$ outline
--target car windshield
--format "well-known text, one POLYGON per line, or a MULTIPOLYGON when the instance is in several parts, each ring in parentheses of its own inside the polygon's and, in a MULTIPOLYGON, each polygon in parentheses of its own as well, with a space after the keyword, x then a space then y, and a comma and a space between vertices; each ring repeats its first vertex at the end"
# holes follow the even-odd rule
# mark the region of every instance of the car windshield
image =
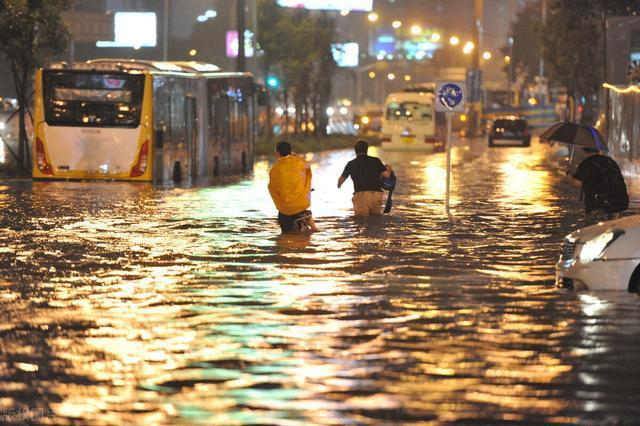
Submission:
POLYGON ((427 103, 407 102, 400 102, 402 103, 392 102, 387 107, 387 112, 386 116, 388 120, 432 120, 432 105, 427 103))
POLYGON ((497 119, 494 123, 493 128, 502 128, 506 130, 517 131, 521 131, 525 130, 526 126, 526 120, 497 119))
POLYGON ((140 119, 144 79, 144 75, 133 75, 124 73, 78 72, 51 70, 44 73, 43 78, 45 113, 46 122, 50 125, 60 125, 94 127, 138 127, 140 119))

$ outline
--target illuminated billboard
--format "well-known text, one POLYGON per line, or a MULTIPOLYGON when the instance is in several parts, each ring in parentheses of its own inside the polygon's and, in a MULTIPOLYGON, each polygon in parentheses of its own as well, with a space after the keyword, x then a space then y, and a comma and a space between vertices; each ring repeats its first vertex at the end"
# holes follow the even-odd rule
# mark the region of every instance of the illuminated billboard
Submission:
MULTIPOLYGON (((231 31, 227 31, 226 36, 226 56, 230 58, 234 58, 238 57, 239 51, 239 46, 238 33, 235 29, 231 31)), ((244 44, 245 48, 245 57, 253 57, 254 53, 253 42, 253 34, 250 30, 245 30, 245 40, 244 44)))
POLYGON ((319 10, 335 10, 340 11, 344 10, 357 11, 364 11, 368 12, 372 10, 373 4, 373 0, 277 0, 278 5, 285 7, 310 9, 319 10))
POLYGON ((340 67, 357 67, 359 63, 359 47, 358 43, 350 42, 352 43, 337 43, 331 45, 333 57, 336 63, 340 67))
POLYGON ((135 48, 146 47, 155 47, 157 43, 157 33, 156 14, 153 12, 116 12, 114 15, 114 40, 110 41, 97 41, 96 47, 131 47, 135 48))

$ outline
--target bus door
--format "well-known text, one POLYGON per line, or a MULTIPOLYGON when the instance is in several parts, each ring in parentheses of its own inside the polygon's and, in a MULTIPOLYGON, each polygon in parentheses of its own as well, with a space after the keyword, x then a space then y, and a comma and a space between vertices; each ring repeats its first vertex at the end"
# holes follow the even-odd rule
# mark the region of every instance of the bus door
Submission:
POLYGON ((185 115, 186 131, 187 147, 189 158, 189 174, 192 181, 196 179, 198 175, 197 170, 198 165, 197 146, 197 107, 196 98, 188 95, 185 99, 185 115))
POLYGON ((229 99, 227 93, 220 92, 215 96, 215 100, 213 103, 213 118, 214 122, 216 143, 219 147, 221 156, 222 170, 226 173, 229 168, 231 157, 231 152, 229 120, 229 99))

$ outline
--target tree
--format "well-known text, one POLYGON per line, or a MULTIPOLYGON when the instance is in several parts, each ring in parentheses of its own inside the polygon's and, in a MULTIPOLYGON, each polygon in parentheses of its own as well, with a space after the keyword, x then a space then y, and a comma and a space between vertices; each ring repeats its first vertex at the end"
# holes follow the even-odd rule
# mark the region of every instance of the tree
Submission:
MULTIPOLYGON (((553 0, 550 4, 547 21, 540 33, 545 61, 548 65, 548 73, 550 78, 566 86, 569 100, 575 105, 575 99, 583 97, 590 101, 598 91, 604 77, 604 65, 606 51, 603 46, 606 27, 604 23, 607 16, 636 14, 640 12, 640 1, 636 0, 553 0)), ((574 117, 574 111, 570 110, 570 117, 574 117)))
POLYGON ((520 66, 527 76, 527 80, 531 81, 534 75, 538 75, 541 52, 541 43, 539 35, 540 29, 540 23, 541 5, 539 0, 536 0, 525 4, 517 13, 516 17, 511 26, 511 31, 512 45, 507 44, 501 48, 502 53, 510 57, 509 65, 504 68, 512 82, 514 77, 513 70, 515 66, 520 66))
POLYGON ((14 81, 19 109, 19 136, 18 161, 25 171, 28 170, 29 159, 29 153, 26 129, 26 113, 28 109, 32 91, 33 75, 37 67, 43 64, 47 56, 62 52, 68 44, 69 32, 61 17, 61 12, 71 7, 72 0, 0 0, 0 53, 4 54, 9 64, 14 81))
POLYGON ((258 43, 263 54, 262 61, 265 76, 272 72, 279 72, 284 104, 285 132, 289 125, 288 108, 290 100, 294 103, 296 111, 294 126, 295 132, 309 132, 310 111, 313 112, 314 132, 324 134, 326 130, 327 119, 324 113, 331 97, 332 83, 336 68, 330 45, 336 41, 336 28, 334 19, 322 13, 310 14, 308 10, 300 9, 289 9, 278 7, 274 0, 262 0, 259 7, 258 20, 258 43))

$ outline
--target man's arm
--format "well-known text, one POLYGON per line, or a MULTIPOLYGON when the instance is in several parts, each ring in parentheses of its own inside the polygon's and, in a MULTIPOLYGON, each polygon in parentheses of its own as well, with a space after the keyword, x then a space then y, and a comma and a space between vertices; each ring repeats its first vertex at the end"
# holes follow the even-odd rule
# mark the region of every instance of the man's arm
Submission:
POLYGON ((340 188, 349 176, 350 175, 350 171, 349 164, 351 163, 348 163, 342 173, 338 180, 338 182, 337 187, 340 188))
POLYGON ((392 167, 388 164, 384 165, 385 169, 381 174, 381 177, 386 178, 390 176, 392 172, 392 167))

